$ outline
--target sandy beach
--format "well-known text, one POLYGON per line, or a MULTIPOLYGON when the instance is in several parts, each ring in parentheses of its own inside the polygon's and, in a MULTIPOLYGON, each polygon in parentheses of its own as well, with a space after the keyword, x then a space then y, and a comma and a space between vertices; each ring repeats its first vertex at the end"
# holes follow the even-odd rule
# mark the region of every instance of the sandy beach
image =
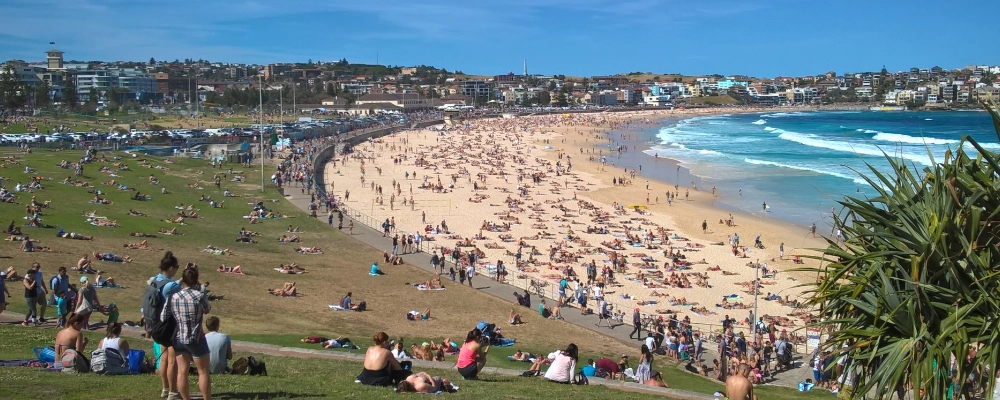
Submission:
MULTIPOLYGON (((477 284, 482 286, 500 260, 507 267, 506 281, 525 287, 532 280, 544 282, 551 294, 564 274, 576 273, 585 291, 588 265, 596 265, 598 281, 606 283, 605 298, 617 313, 627 314, 637 306, 646 317, 677 315, 704 330, 717 328, 725 314, 743 323, 752 312, 755 274, 760 274, 758 315, 790 330, 803 325, 808 313, 783 303, 798 300, 802 290, 794 287, 810 277, 785 271, 802 266, 791 259, 811 248, 825 247, 825 242, 799 227, 750 215, 736 214, 712 206, 712 189, 670 184, 642 177, 641 172, 615 167, 605 134, 626 135, 633 130, 658 125, 660 119, 697 115, 691 111, 644 111, 629 113, 568 114, 484 120, 436 129, 404 131, 354 148, 352 156, 326 166, 327 187, 353 211, 379 221, 389 219, 401 235, 419 234, 426 243, 438 248, 476 254, 477 284), (779 244, 784 243, 784 260, 779 258, 779 244), (766 248, 755 248, 757 234, 766 248), (759 260, 769 273, 751 265, 759 260), (769 293, 781 299, 764 300, 769 293)), ((674 160, 649 158, 646 168, 678 168, 674 160)), ((596 309, 592 296, 586 307, 596 309)))

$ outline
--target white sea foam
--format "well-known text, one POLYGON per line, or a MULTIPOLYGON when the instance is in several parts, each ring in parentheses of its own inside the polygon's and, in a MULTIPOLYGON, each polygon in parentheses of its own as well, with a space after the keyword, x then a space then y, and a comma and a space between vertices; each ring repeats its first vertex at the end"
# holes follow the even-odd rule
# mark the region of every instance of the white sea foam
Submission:
POLYGON ((862 131, 863 133, 870 134, 880 133, 879 131, 868 129, 866 129, 862 131))
POLYGON ((877 132, 877 134, 872 137, 873 140, 906 144, 929 145, 939 145, 958 144, 958 140, 934 138, 916 137, 903 134, 899 134, 882 132, 877 132))
POLYGON ((858 184, 867 184, 867 181, 859 177, 827 170, 801 165, 794 165, 762 160, 758 160, 749 158, 744 158, 744 162, 756 165, 764 165, 797 170, 817 173, 841 178, 851 180, 858 184))
POLYGON ((813 135, 783 130, 784 129, 774 129, 773 132, 779 133, 779 138, 811 147, 820 148, 849 153, 867 155, 881 157, 885 154, 892 156, 898 156, 910 161, 926 165, 931 165, 932 163, 929 157, 925 154, 901 152, 894 152, 891 148, 883 150, 877 146, 868 144, 853 144, 845 142, 820 139, 813 135))
POLYGON ((764 130, 769 132, 773 132, 777 130, 777 128, 769 127, 771 126, 766 126, 764 129, 764 130))
POLYGON ((926 118, 923 120, 927 121, 931 121, 934 119, 930 118, 926 118))
POLYGON ((705 149, 701 149, 703 150, 698 150, 698 153, 704 155, 722 155, 724 154, 717 151, 705 149))
POLYGON ((752 124, 757 125, 763 125, 767 123, 767 121, 763 119, 758 119, 757 121, 751 122, 752 124))

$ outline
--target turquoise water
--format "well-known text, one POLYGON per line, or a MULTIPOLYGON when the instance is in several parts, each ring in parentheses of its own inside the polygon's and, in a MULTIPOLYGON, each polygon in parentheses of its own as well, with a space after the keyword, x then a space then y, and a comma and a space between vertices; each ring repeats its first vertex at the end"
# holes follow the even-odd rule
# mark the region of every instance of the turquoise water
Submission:
POLYGON ((658 166, 647 161, 653 154, 678 160, 694 175, 701 178, 701 190, 717 186, 722 206, 805 226, 815 222, 819 227, 829 226, 831 209, 844 195, 859 196, 872 195, 872 189, 857 173, 869 173, 865 162, 887 171, 887 164, 883 154, 902 158, 919 169, 932 164, 932 157, 939 159, 947 149, 956 147, 961 136, 969 135, 988 148, 1000 150, 1000 145, 988 114, 984 112, 812 112, 806 111, 710 116, 673 121, 662 127, 643 131, 637 138, 652 145, 641 157, 647 166, 643 173, 672 182, 676 172, 671 168, 658 166), (763 202, 769 206, 765 212, 763 202))

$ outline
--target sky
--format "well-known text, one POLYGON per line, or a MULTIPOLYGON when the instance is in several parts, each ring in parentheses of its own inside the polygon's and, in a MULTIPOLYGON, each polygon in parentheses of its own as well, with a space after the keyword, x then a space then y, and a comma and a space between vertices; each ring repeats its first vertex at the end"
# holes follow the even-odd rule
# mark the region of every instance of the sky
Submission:
POLYGON ((973 64, 999 65, 1000 1, 856 0, 829 1, 817 0, 355 0, 1 0, 0 11, 0 60, 44 61, 44 52, 54 47, 65 52, 66 60, 134 61, 191 59, 258 64, 335 60, 405 66, 426 65, 484 75, 522 73, 525 58, 531 74, 583 76, 635 72, 741 75, 768 77, 881 70, 883 65, 891 71, 940 66, 950 69, 973 64))

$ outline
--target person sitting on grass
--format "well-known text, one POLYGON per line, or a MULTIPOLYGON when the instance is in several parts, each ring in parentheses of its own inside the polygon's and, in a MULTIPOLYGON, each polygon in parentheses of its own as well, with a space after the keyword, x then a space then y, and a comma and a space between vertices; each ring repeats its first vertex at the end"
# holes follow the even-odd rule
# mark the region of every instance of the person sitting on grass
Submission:
POLYGON ((448 354, 457 354, 460 352, 460 348, 449 338, 445 338, 441 344, 436 344, 432 341, 430 341, 432 349, 448 354))
POLYGON ((377 262, 376 262, 371 265, 370 271, 370 275, 374 276, 377 275, 384 275, 385 273, 381 270, 380 269, 377 262))
POLYGON ((544 318, 557 320, 562 319, 560 307, 558 306, 550 308, 546 305, 546 301, 543 299, 538 307, 539 314, 544 318))
POLYGON ((411 372, 405 369, 396 359, 388 349, 389 345, 388 336, 385 332, 379 332, 373 336, 374 345, 368 348, 366 352, 362 371, 356 378, 357 382, 365 385, 380 386, 394 386, 405 380, 409 376, 411 372))
POLYGON ((113 277, 109 276, 105 277, 100 273, 98 273, 95 280, 97 287, 106 288, 119 288, 122 286, 117 285, 113 277))
POLYGON ((28 237, 30 236, 23 236, 19 250, 23 252, 33 252, 37 246, 33 243, 35 242, 28 237))
POLYGON ((514 325, 518 325, 523 323, 520 314, 515 313, 513 308, 511 309, 509 313, 508 322, 509 324, 514 325))
POLYGON ((348 292, 340 301, 340 306, 345 310, 364 311, 366 307, 366 302, 362 301, 358 303, 352 303, 352 292, 348 292))
POLYGON ((285 282, 282 288, 278 289, 268 289, 268 292, 273 295, 284 297, 293 297, 297 295, 297 289, 295 286, 295 282, 285 282))
POLYGON ((419 347, 415 344, 411 345, 411 351, 414 359, 432 361, 434 356, 431 346, 428 342, 423 342, 419 347))
POLYGON ((559 383, 571 383, 575 381, 575 369, 578 358, 578 349, 576 345, 571 342, 565 350, 553 352, 547 357, 552 363, 544 375, 547 380, 559 383))
POLYGON ((479 342, 481 338, 482 334, 479 329, 474 329, 468 332, 465 342, 460 350, 456 364, 456 367, 459 373, 464 379, 471 380, 477 380, 479 372, 485 367, 489 346, 483 349, 479 342))
POLYGON ((403 342, 401 338, 400 340, 395 342, 391 351, 393 356, 398 360, 408 359, 413 358, 403 347, 403 342))
POLYGON ((418 372, 409 376, 403 381, 399 382, 395 390, 399 393, 427 393, 432 394, 440 392, 454 392, 454 388, 448 379, 440 377, 432 376, 425 372, 418 372))
POLYGON ((16 225, 14 220, 12 220, 9 225, 7 229, 6 233, 13 235, 22 235, 22 232, 20 227, 16 225))

